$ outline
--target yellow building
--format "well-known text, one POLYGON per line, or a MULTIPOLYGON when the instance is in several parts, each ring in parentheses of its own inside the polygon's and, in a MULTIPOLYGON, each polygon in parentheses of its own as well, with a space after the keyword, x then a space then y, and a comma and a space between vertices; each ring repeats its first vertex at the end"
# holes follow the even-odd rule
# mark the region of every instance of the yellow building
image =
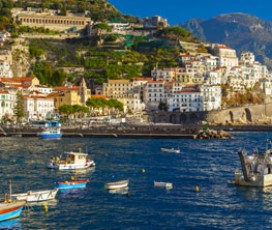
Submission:
POLYGON ((55 88, 53 93, 52 94, 54 97, 54 104, 56 109, 63 105, 85 105, 87 100, 91 97, 91 93, 89 89, 87 89, 85 80, 83 78, 80 85, 81 86, 60 86, 55 88))

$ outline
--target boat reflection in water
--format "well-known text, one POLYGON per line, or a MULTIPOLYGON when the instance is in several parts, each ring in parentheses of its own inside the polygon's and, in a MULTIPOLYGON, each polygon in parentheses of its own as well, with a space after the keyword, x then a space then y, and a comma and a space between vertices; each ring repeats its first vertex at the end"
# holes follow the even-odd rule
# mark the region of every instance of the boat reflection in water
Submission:
POLYGON ((58 196, 60 199, 65 198, 82 198, 86 196, 87 192, 86 188, 75 188, 73 189, 61 189, 58 196))
POLYGON ((108 193, 113 194, 128 195, 129 193, 129 187, 125 187, 127 188, 115 189, 108 190, 107 189, 108 193))
POLYGON ((0 222, 0 229, 22 229, 22 226, 20 218, 16 218, 18 219, 13 219, 5 221, 0 222))

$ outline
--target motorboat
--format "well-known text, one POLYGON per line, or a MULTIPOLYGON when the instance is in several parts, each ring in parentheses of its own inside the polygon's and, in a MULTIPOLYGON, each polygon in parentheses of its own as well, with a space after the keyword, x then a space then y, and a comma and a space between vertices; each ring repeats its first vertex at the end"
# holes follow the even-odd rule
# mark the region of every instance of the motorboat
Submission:
POLYGON ((251 153, 250 153, 244 149, 239 149, 238 154, 240 159, 241 167, 242 171, 235 171, 235 179, 233 183, 240 186, 261 187, 272 186, 272 145, 271 140, 267 140, 266 149, 267 150, 260 152, 256 149, 251 153))
POLYGON ((26 201, 8 200, 9 201, 0 202, 0 221, 3 221, 16 218, 20 216, 24 206, 26 205, 26 201))
POLYGON ((48 164, 47 167, 50 169, 62 170, 66 170, 85 169, 91 167, 91 166, 95 166, 95 162, 92 160, 88 159, 88 155, 87 153, 77 152, 65 152, 59 157, 54 158, 56 157, 51 158, 51 160, 48 164))
POLYGON ((56 189, 48 190, 30 191, 23 193, 11 194, 10 197, 13 200, 24 200, 28 202, 35 202, 46 201, 55 199, 55 198, 57 194, 59 189, 58 188, 54 188, 56 189))
POLYGON ((62 136, 61 129, 59 128, 46 128, 46 129, 38 134, 38 137, 42 139, 60 139, 62 136))
POLYGON ((110 182, 106 183, 104 187, 106 188, 104 189, 111 190, 117 190, 122 189, 128 187, 129 182, 128 178, 127 180, 123 180, 112 182, 110 182))
POLYGON ((177 148, 161 148, 161 150, 160 148, 161 152, 170 153, 180 153, 180 151, 179 147, 175 147, 177 148))
POLYGON ((173 184, 170 182, 160 182, 154 181, 154 187, 159 187, 168 189, 172 189, 173 188, 173 184))
POLYGON ((66 181, 55 182, 55 186, 60 189, 70 189, 81 188, 85 188, 87 183, 89 182, 89 179, 80 179, 76 180, 68 180, 70 181, 66 180, 66 181))

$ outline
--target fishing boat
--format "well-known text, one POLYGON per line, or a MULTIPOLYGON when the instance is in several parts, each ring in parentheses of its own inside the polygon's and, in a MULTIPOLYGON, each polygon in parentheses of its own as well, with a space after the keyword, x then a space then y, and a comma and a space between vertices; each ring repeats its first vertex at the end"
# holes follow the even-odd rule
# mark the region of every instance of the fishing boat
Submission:
POLYGON ((235 172, 235 177, 234 184, 240 186, 261 187, 272 186, 272 143, 269 139, 266 144, 266 150, 261 152, 255 149, 250 153, 244 149, 239 149, 238 154, 240 159, 241 167, 242 171, 235 172))
POLYGON ((173 184, 169 182, 160 182, 154 181, 154 187, 160 187, 168 189, 172 189, 173 188, 173 184))
POLYGON ((113 190, 122 189, 128 187, 129 181, 130 180, 119 180, 121 181, 110 182, 106 183, 104 187, 105 187, 105 189, 109 190, 113 190))
POLYGON ((175 147, 177 148, 161 148, 161 150, 160 148, 161 152, 170 153, 180 153, 180 151, 179 147, 175 147))
POLYGON ((4 202, 0 202, 0 221, 3 221, 16 218, 20 216, 23 208, 26 204, 26 201, 6 201, 4 202))
POLYGON ((76 180, 71 180, 67 181, 55 182, 55 186, 60 189, 70 189, 81 188, 85 188, 87 183, 89 182, 89 179, 80 179, 76 180))
POLYGON ((60 139, 62 136, 61 129, 59 128, 48 128, 38 134, 38 137, 42 139, 60 139))
POLYGON ((11 194, 10 197, 11 199, 16 200, 24 200, 28 202, 38 202, 51 200, 55 199, 55 198, 57 194, 59 189, 57 188, 50 190, 49 190, 29 191, 25 193, 11 194))
POLYGON ((88 155, 87 153, 75 152, 65 152, 58 158, 59 157, 55 158, 53 157, 47 166, 50 169, 62 170, 66 170, 85 169, 91 167, 91 166, 95 166, 95 162, 92 160, 88 159, 88 155))

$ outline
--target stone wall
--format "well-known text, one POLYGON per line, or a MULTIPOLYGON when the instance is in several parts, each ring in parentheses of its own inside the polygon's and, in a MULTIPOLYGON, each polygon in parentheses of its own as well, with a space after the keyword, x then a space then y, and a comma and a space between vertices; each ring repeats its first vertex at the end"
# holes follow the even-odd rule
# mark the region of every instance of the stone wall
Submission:
POLYGON ((217 125, 259 125, 272 124, 272 103, 261 104, 244 106, 228 108, 221 110, 206 112, 188 112, 184 113, 178 112, 163 112, 151 114, 147 115, 147 120, 157 123, 170 122, 170 123, 186 125, 197 124, 203 124, 203 120, 204 121, 208 120, 210 124, 217 125))

